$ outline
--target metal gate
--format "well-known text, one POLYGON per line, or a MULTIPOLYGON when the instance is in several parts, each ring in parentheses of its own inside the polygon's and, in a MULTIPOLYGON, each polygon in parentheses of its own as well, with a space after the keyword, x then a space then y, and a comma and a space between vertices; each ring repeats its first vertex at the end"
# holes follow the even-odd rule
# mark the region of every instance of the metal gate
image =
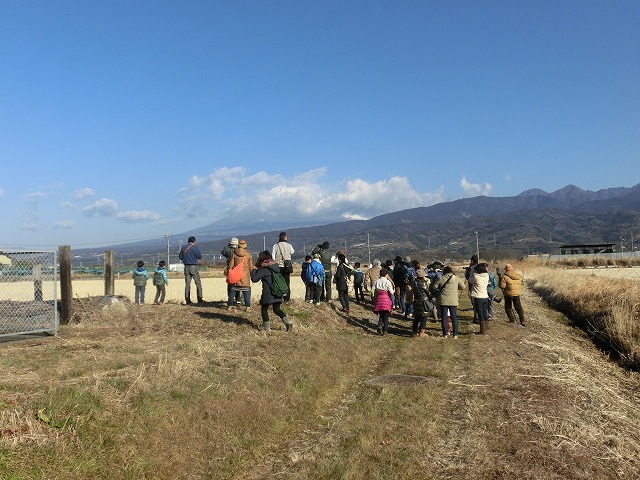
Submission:
POLYGON ((53 334, 57 332, 59 323, 57 307, 57 261, 55 251, 19 251, 0 251, 0 336, 47 332, 53 334))

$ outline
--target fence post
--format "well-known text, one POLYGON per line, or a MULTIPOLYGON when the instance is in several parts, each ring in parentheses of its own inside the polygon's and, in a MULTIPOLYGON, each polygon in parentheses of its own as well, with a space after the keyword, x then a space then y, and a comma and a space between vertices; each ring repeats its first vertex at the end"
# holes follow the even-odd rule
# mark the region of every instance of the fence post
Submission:
POLYGON ((43 294, 42 271, 42 265, 43 264, 39 263, 34 265, 32 270, 34 281, 34 301, 43 301, 43 294))
POLYGON ((106 251, 104 257, 104 273, 105 289, 104 287, 105 296, 113 296, 115 291, 115 279, 114 275, 115 257, 115 251, 106 251))
POLYGON ((59 246, 59 254, 61 297, 61 313, 60 324, 67 324, 70 320, 72 316, 72 293, 71 270, 71 264, 70 245, 59 246))

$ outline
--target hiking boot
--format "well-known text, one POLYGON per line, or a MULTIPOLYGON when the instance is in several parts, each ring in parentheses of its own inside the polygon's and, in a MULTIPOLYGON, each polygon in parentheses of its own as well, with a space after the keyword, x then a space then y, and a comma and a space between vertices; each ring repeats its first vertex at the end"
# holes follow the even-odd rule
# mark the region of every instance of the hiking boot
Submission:
POLYGON ((282 319, 282 320, 285 325, 286 332, 289 332, 293 330, 293 322, 286 316, 285 315, 282 319))

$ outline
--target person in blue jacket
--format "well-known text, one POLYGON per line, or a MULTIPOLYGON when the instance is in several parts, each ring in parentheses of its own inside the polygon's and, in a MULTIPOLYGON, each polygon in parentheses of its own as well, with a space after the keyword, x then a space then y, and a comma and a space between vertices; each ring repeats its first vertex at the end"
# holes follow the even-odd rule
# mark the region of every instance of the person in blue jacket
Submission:
POLYGON ((196 244, 196 239, 193 235, 188 238, 188 244, 182 247, 179 254, 179 259, 184 263, 185 291, 185 302, 187 305, 192 303, 190 295, 191 281, 193 279, 195 283, 197 291, 197 303, 203 303, 202 285, 198 269, 198 264, 202 257, 201 251, 196 244))
POLYGON ((134 284, 135 290, 135 304, 144 304, 146 284, 149 277, 149 273, 144 267, 144 262, 141 260, 137 262, 137 268, 133 271, 132 276, 134 284))
POLYGON ((166 285, 168 285, 168 280, 166 267, 167 263, 163 260, 164 261, 160 261, 154 273, 153 279, 153 283, 156 287, 156 292, 154 300, 154 304, 157 305, 164 303, 166 292, 166 285))

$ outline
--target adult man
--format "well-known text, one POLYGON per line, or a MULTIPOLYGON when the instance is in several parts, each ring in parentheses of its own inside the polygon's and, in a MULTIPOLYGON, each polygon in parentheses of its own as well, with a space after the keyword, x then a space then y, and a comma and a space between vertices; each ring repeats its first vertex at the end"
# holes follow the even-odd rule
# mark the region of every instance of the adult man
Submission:
POLYGON ((179 254, 179 259, 184 263, 185 289, 185 302, 187 305, 192 303, 190 296, 191 279, 193 279, 195 283, 197 291, 197 303, 203 303, 202 287, 198 269, 198 261, 202 259, 202 256, 199 248, 196 244, 196 240, 194 236, 190 236, 188 239, 188 244, 182 247, 179 254))
MULTIPOLYGON (((272 248, 272 257, 279 266, 280 268, 280 272, 284 278, 290 292, 290 275, 292 272, 292 267, 291 260, 294 249, 290 243, 288 243, 288 237, 286 232, 280 232, 279 236, 279 240, 272 248), (285 268, 285 261, 287 261, 287 265, 290 269, 285 268)), ((288 302, 290 298, 290 293, 287 294, 283 298, 284 302, 288 302)))
POLYGON ((332 256, 329 250, 329 242, 325 241, 312 250, 312 254, 316 254, 320 255, 320 260, 323 266, 325 274, 325 279, 322 288, 321 297, 321 301, 329 302, 331 299, 332 268, 332 256))
POLYGON ((505 303, 505 311, 509 322, 515 323, 515 316, 513 312, 514 308, 517 313, 521 326, 525 327, 525 322, 523 309, 521 305, 520 296, 523 276, 514 271, 512 264, 507 264, 505 267, 505 273, 498 278, 500 278, 499 285, 503 292, 505 303))

